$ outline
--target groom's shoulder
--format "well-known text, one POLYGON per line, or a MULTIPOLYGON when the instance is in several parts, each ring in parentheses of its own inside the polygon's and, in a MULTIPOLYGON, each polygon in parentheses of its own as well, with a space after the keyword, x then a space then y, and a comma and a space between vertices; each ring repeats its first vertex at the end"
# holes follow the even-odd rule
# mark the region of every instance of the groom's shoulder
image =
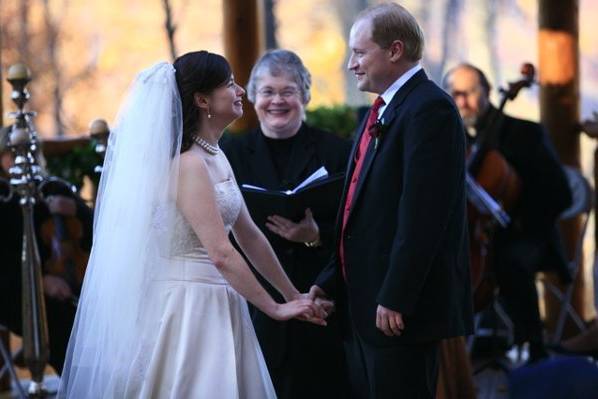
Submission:
POLYGON ((432 79, 427 79, 422 81, 416 86, 412 92, 412 93, 417 95, 413 97, 416 97, 425 103, 426 100, 441 101, 453 103, 453 101, 449 94, 437 85, 432 79))
POLYGON ((437 109, 448 109, 456 113, 458 112, 451 96, 442 89, 433 81, 429 79, 424 80, 410 93, 409 101, 414 108, 421 109, 428 109, 432 108, 437 109))

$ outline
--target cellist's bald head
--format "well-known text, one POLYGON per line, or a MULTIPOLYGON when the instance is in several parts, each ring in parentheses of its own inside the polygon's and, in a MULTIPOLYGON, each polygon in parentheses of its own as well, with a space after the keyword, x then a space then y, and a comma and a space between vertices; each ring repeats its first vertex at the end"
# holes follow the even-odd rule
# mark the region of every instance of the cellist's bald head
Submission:
POLYGON ((490 104, 489 97, 491 87, 485 75, 479 68, 467 63, 462 63, 449 70, 443 80, 443 87, 453 98, 464 122, 467 127, 474 126, 479 117, 487 110, 490 104))

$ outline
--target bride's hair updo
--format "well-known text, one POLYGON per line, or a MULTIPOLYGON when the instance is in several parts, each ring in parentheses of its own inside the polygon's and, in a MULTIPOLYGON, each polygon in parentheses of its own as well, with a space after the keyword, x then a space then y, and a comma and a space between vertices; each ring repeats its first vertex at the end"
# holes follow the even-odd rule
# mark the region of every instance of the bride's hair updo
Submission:
POLYGON ((201 116, 200 111, 194 104, 194 93, 200 93, 208 96, 213 90, 227 82, 230 79, 232 72, 229 64, 225 58, 219 55, 205 51, 196 51, 187 53, 177 58, 174 63, 174 67, 176 71, 176 81, 182 104, 183 130, 181 149, 181 153, 189 149, 193 142, 193 137, 196 133, 201 116))

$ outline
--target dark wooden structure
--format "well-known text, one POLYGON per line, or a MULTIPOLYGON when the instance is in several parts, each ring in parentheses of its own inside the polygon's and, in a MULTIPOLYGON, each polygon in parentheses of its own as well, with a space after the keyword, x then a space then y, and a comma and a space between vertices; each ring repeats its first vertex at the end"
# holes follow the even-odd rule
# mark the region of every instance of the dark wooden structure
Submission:
MULTIPOLYGON (((550 134, 559 156, 565 164, 580 168, 579 107, 579 0, 538 0, 539 20, 539 32, 538 36, 539 56, 540 106, 541 121, 550 134)), ((573 255, 575 245, 581 227, 578 219, 568 223, 563 223, 561 227, 565 244, 569 255, 573 255)), ((579 314, 583 316, 585 294, 587 283, 584 278, 584 272, 579 272, 573 299, 573 305, 579 314)), ((549 329, 555 325, 559 305, 546 297, 547 323, 549 329)))
MULTIPOLYGON (((237 82, 245 88, 248 81, 251 69, 264 50, 265 46, 264 17, 263 0, 223 0, 224 45, 225 54, 232 67, 237 82)), ((244 97, 244 115, 229 128, 233 131, 244 131, 256 127, 258 122, 252 104, 244 97)))

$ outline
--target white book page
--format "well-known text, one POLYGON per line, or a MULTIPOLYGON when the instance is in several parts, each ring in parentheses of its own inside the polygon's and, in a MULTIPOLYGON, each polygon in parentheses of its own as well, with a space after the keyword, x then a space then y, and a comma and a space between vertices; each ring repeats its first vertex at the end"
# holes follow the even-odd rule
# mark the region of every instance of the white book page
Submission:
POLYGON ((313 182, 322 178, 328 177, 328 173, 325 167, 323 166, 322 166, 306 179, 291 191, 291 193, 295 193, 302 188, 312 183, 313 182))
POLYGON ((263 191, 267 191, 267 189, 260 187, 248 184, 242 184, 242 188, 252 189, 257 190, 263 191))
MULTIPOLYGON (((315 181, 328 176, 328 172, 324 166, 322 166, 306 179, 296 187, 292 190, 280 191, 279 192, 287 195, 291 195, 296 193, 299 190, 315 181)), ((262 191, 269 191, 262 187, 252 185, 248 184, 242 184, 241 187, 244 188, 262 191)))

